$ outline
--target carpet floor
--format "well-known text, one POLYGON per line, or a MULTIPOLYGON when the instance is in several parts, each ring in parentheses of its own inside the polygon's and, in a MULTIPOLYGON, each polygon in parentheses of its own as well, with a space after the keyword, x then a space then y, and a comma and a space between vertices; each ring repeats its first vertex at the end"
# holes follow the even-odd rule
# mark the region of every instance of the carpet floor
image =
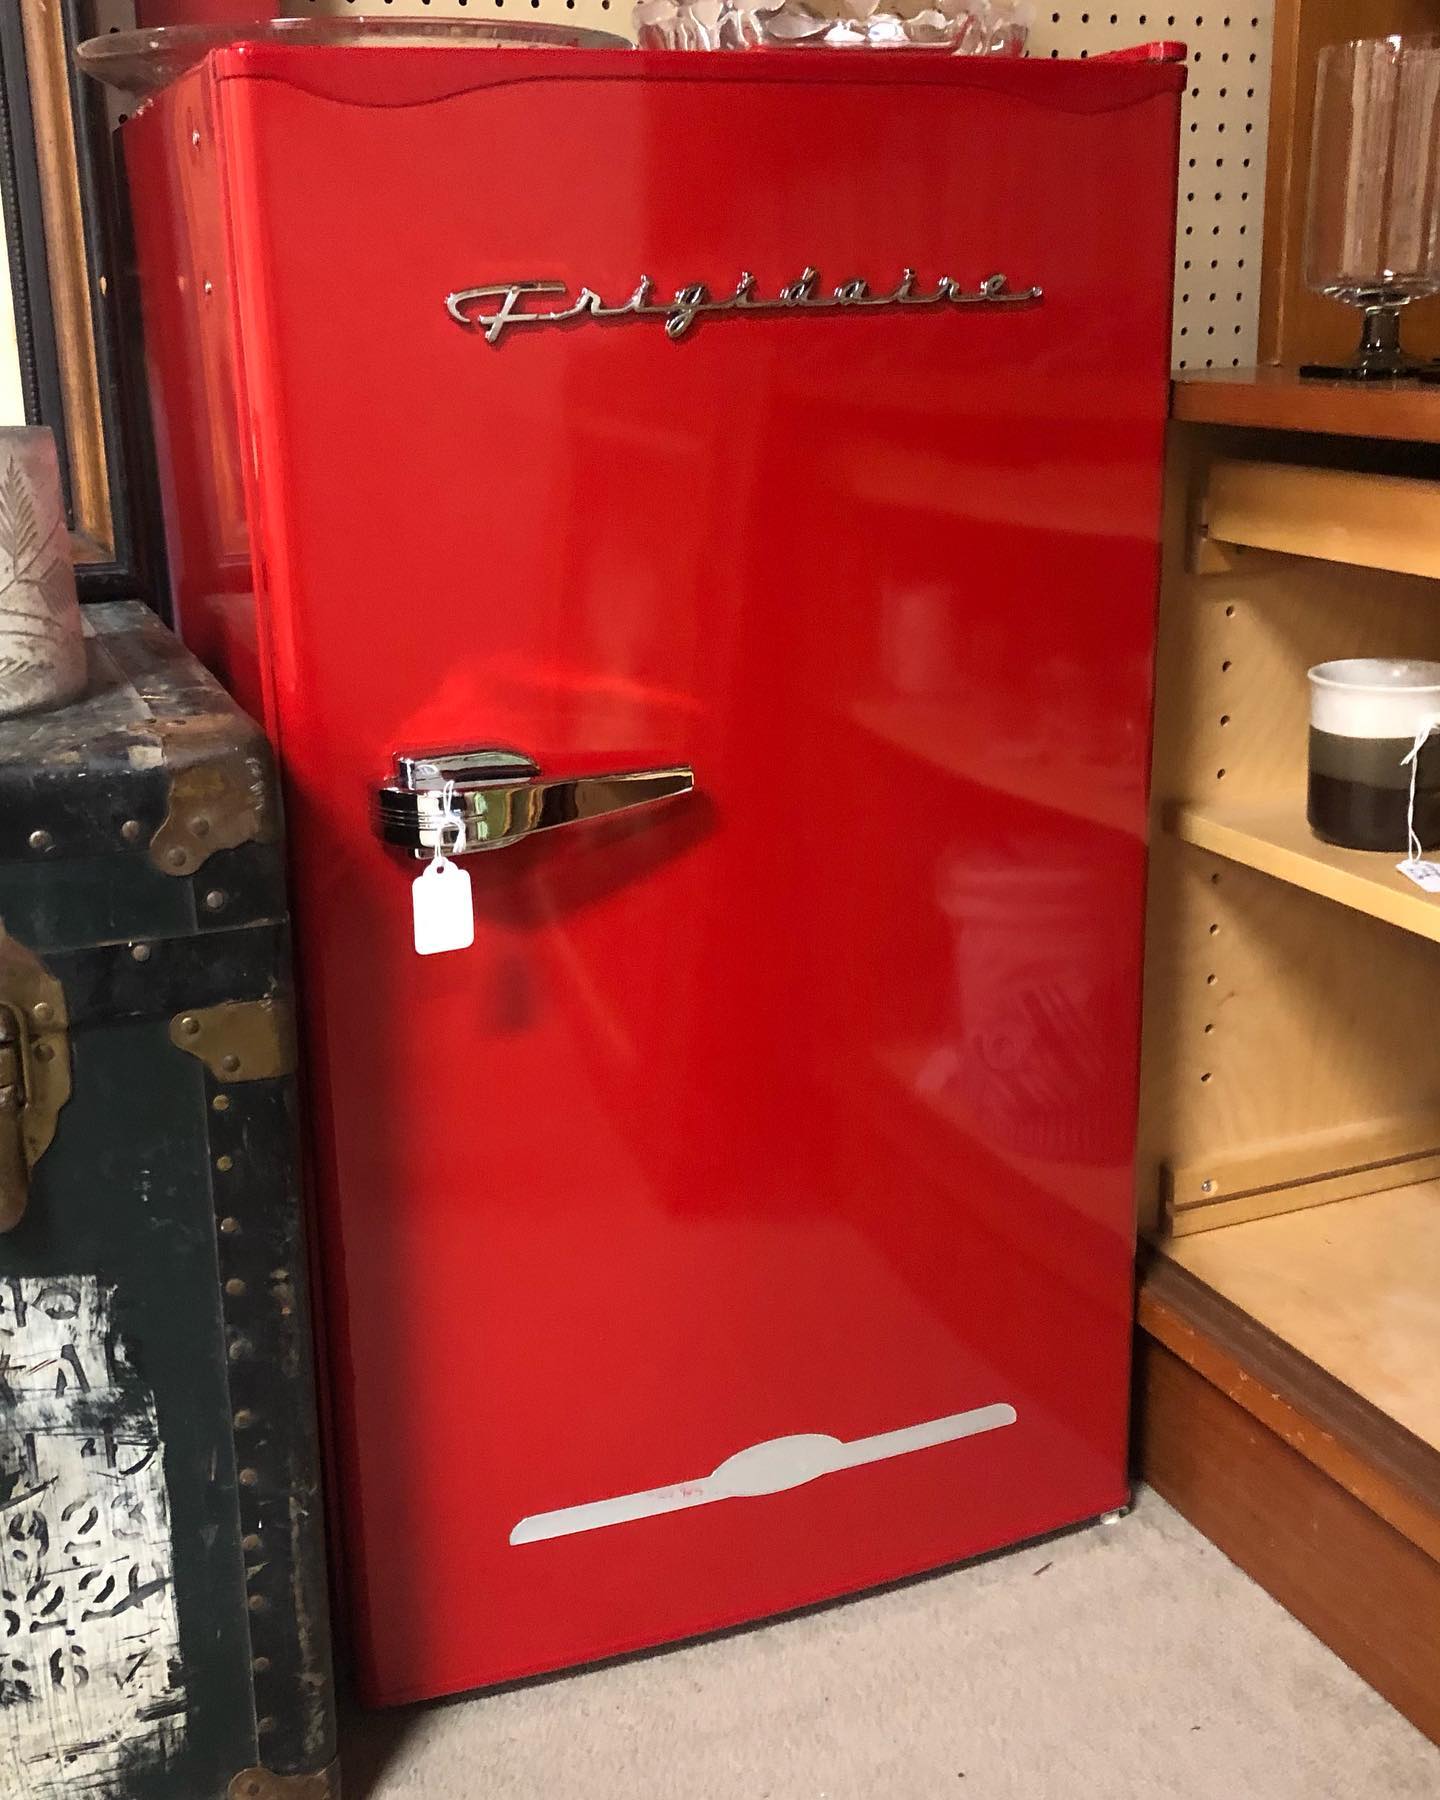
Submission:
POLYGON ((1129 1517, 796 1617, 658 1653, 463 1700, 347 1718, 341 1741, 347 1800, 829 1800, 1385 1800, 1438 1800, 1440 1752, 1158 1498, 1143 1492, 1129 1517))

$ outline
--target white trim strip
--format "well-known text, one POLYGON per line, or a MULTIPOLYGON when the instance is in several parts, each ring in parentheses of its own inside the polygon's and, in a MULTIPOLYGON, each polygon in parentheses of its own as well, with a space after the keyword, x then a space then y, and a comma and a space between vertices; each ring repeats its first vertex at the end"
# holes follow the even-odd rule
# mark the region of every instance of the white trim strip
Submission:
POLYGON ((780 1493, 835 1472, 941 1445, 1013 1424, 1018 1419, 1013 1405, 997 1403, 845 1443, 826 1434, 798 1434, 756 1443, 728 1457, 708 1476, 668 1486, 590 1502, 526 1517, 511 1530, 509 1543, 516 1546, 598 1529, 724 1500, 780 1493))

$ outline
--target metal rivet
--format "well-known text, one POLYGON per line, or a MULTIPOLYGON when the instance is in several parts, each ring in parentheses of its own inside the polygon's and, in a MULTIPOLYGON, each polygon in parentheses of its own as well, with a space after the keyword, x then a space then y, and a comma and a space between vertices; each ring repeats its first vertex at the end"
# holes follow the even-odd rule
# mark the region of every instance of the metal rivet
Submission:
POLYGON ((201 144, 201 135, 199 129, 192 129, 190 141, 193 149, 198 150, 201 144))
POLYGON ((256 1673, 261 1674, 268 1673, 272 1667, 270 1658, 262 1655, 252 1659, 252 1670, 256 1673))
POLYGON ((45 1001, 38 1001, 31 1008, 32 1019, 39 1025, 47 1025, 53 1020, 54 1010, 51 1004, 45 1001))
POLYGON ((242 1279, 235 1277, 225 1281, 224 1288, 225 1294, 235 1297, 240 1297, 247 1293, 248 1289, 247 1283, 242 1279))
POLYGON ((133 960, 138 963, 144 963, 150 960, 153 951, 148 944, 136 944, 131 947, 131 955, 133 960))
POLYGON ((48 831, 41 829, 36 829, 30 833, 28 840, 29 846, 34 850, 40 852, 46 851, 53 847, 54 839, 48 831))
POLYGON ((269 1716, 264 1716, 257 1721, 256 1732, 263 1735, 273 1732, 276 1728, 276 1722, 274 1718, 269 1716))
POLYGON ((124 821, 121 826, 121 835, 123 840, 128 843, 133 843, 139 840, 143 833, 143 827, 141 821, 132 818, 124 821))
POLYGON ((54 1053, 54 1049, 52 1045, 46 1042, 39 1042, 34 1047, 33 1054, 38 1061, 45 1062, 52 1060, 54 1053))
POLYGON ((1202 1181, 1200 1185, 1201 1191, 1208 1194, 1214 1190, 1215 1184, 1213 1180, 1206 1179, 1202 1181))
POLYGON ((214 291, 213 282, 208 278, 203 281, 203 293, 207 298, 212 296, 214 291))
POLYGON ((204 815, 197 815, 188 821, 188 829, 192 835, 198 838, 204 838, 210 833, 211 823, 208 817, 204 815))
POLYGON ((243 1468, 239 1473, 239 1480, 242 1486, 253 1487, 258 1485, 260 1478, 258 1472, 252 1468, 243 1468))
POLYGON ((233 1425, 236 1430, 245 1430, 254 1426, 256 1417, 253 1411, 247 1408, 241 1408, 233 1415, 233 1425))
POLYGON ((237 1072, 241 1066, 240 1058, 235 1053, 228 1053, 222 1057, 221 1064, 222 1070, 232 1074, 237 1072))
POLYGON ((268 1610, 268 1601, 264 1596, 257 1594, 249 1597, 248 1604, 249 1610, 254 1613, 261 1613, 268 1610))
POLYGON ((217 911, 224 907, 227 897, 223 890, 214 889, 207 892, 204 897, 204 906, 211 911, 217 911))
POLYGON ((241 1549, 248 1553, 258 1552, 262 1546, 262 1541, 260 1535, 254 1533, 250 1533, 241 1538, 241 1549))
POLYGON ((215 1168, 221 1172, 228 1172, 234 1168, 234 1158, 227 1153, 219 1156, 215 1159, 215 1168))
POLYGON ((219 1112, 229 1111, 230 1106, 230 1100, 228 1096, 223 1094, 217 1094, 211 1101, 212 1110, 219 1112))
POLYGON ((226 1217, 221 1219, 219 1229, 224 1235, 233 1235, 239 1233, 241 1228, 239 1220, 233 1217, 226 1217))
POLYGON ((179 1022, 179 1028, 182 1034, 188 1036, 194 1036, 199 1034, 201 1027, 199 1019, 193 1015, 183 1015, 179 1022))
POLYGON ((253 1353, 253 1343, 246 1337, 237 1337, 230 1345, 228 1353, 230 1361, 243 1361, 253 1353))
POLYGON ((172 867, 179 869, 184 867, 189 860, 189 854, 183 847, 178 845, 170 848, 166 853, 166 861, 172 867))

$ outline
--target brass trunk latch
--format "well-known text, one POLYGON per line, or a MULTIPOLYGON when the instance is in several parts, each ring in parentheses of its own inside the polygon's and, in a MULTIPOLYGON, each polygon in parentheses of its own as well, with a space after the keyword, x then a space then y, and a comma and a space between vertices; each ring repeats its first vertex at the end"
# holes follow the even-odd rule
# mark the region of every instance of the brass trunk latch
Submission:
POLYGON ((71 1095, 71 1083, 66 1006, 62 986, 44 967, 37 957, 0 927, 0 1233, 14 1229, 27 1209, 31 1171, 54 1137, 58 1112, 71 1095))

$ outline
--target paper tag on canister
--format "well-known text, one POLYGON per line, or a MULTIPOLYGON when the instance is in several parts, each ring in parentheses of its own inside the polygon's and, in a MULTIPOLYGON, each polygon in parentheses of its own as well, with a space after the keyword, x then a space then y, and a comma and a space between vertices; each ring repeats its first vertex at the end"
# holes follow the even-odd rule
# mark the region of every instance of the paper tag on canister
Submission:
POLYGON ((418 954, 427 955, 467 948, 474 942, 474 919, 471 882, 468 872, 456 863, 443 857, 429 862, 412 884, 412 899, 415 949, 418 954))

